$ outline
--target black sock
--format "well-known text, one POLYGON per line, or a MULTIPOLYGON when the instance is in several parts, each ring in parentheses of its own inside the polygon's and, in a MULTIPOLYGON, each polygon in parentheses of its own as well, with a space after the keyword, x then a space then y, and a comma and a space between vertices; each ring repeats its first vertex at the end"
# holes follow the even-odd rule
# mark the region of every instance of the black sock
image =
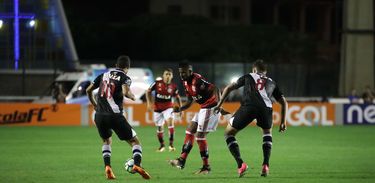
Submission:
POLYGON ((132 149, 133 154, 134 164, 138 166, 141 166, 142 156, 142 147, 139 145, 134 145, 132 149))
POLYGON ((109 145, 103 145, 102 148, 102 152, 105 166, 112 166, 110 165, 111 151, 111 146, 109 145))
POLYGON ((272 143, 272 135, 270 134, 264 134, 263 137, 263 143, 262 147, 263 151, 263 155, 264 159, 263 164, 269 165, 269 161, 271 153, 272 143))
POLYGON ((240 152, 239 145, 238 145, 235 137, 233 136, 226 136, 226 142, 229 149, 232 155, 235 159, 237 163, 239 169, 242 165, 243 161, 241 157, 240 152))

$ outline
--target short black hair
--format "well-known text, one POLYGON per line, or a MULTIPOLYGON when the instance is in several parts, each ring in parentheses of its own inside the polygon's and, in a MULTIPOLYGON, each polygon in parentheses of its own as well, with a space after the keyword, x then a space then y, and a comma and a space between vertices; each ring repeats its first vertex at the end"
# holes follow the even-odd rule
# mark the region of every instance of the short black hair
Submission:
POLYGON ((173 73, 173 70, 170 68, 166 68, 165 67, 164 72, 167 71, 173 73))
POLYGON ((125 55, 120 55, 122 56, 119 56, 116 63, 116 67, 123 69, 126 68, 130 68, 130 59, 129 57, 125 55))
POLYGON ((180 63, 179 64, 179 68, 187 68, 192 69, 192 65, 187 62, 182 62, 180 63))
POLYGON ((259 72, 266 72, 267 70, 267 66, 262 59, 258 59, 253 63, 253 67, 256 67, 259 72))

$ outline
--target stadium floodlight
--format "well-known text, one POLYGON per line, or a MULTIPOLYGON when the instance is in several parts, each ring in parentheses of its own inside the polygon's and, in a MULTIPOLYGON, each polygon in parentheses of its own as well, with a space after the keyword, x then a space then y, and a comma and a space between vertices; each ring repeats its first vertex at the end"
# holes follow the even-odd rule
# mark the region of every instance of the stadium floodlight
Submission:
POLYGON ((239 78, 240 77, 232 77, 231 79, 231 83, 232 83, 236 82, 239 78))
POLYGON ((3 20, 0 20, 0 30, 2 28, 3 24, 3 20))
POLYGON ((33 28, 36 26, 36 20, 32 19, 33 20, 28 21, 28 27, 33 28))

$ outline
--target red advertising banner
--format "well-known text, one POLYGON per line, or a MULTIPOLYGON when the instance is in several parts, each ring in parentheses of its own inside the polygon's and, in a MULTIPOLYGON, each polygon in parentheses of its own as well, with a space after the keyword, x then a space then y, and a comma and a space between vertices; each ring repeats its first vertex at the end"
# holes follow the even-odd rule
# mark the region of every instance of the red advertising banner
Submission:
POLYGON ((29 126, 76 126, 81 125, 81 106, 78 104, 59 104, 55 105, 47 104, 41 104, 19 103, 0 103, 0 125, 6 125, 29 126))

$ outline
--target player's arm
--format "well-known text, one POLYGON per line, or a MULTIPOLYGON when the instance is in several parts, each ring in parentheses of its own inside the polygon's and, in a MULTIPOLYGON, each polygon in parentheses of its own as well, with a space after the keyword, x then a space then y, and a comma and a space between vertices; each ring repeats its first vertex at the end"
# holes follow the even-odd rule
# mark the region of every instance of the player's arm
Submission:
POLYGON ((286 114, 288 106, 288 104, 284 96, 283 96, 278 100, 277 100, 278 102, 281 106, 281 121, 280 125, 279 132, 284 132, 286 129, 286 114))
POLYGON ((279 128, 279 132, 284 132, 286 129, 286 114, 288 106, 288 104, 285 98, 277 85, 276 85, 275 89, 272 94, 273 96, 281 106, 281 119, 279 128))
POLYGON ((135 101, 135 96, 132 92, 129 85, 125 84, 122 85, 123 96, 124 96, 134 101, 135 101))
POLYGON ((95 78, 95 79, 89 86, 86 90, 87 95, 91 104, 96 108, 97 104, 96 100, 94 99, 93 92, 95 89, 99 87, 101 81, 102 75, 102 74, 95 78))
POLYGON ((94 107, 95 109, 97 105, 95 98, 94 100, 93 91, 94 90, 95 90, 94 84, 91 83, 86 90, 86 92, 90 102, 94 107))
POLYGON ((237 80, 237 81, 230 84, 225 87, 222 95, 217 105, 214 109, 215 112, 218 113, 222 111, 221 107, 223 103, 227 98, 232 91, 241 87, 245 84, 245 75, 241 77, 237 80))
POLYGON ((152 111, 152 106, 151 108, 152 104, 152 98, 151 94, 155 86, 155 82, 148 88, 150 89, 146 90, 146 95, 147 109, 148 111, 152 111))
POLYGON ((230 84, 227 86, 225 88, 222 95, 219 99, 220 99, 217 105, 218 106, 215 106, 214 110, 217 114, 218 113, 221 111, 221 107, 223 103, 227 98, 230 93, 234 90, 236 89, 236 87, 234 83, 230 84))
POLYGON ((183 111, 187 109, 192 105, 193 101, 192 97, 190 96, 188 96, 188 99, 186 103, 180 107, 179 111, 175 111, 175 112, 179 112, 183 111))

